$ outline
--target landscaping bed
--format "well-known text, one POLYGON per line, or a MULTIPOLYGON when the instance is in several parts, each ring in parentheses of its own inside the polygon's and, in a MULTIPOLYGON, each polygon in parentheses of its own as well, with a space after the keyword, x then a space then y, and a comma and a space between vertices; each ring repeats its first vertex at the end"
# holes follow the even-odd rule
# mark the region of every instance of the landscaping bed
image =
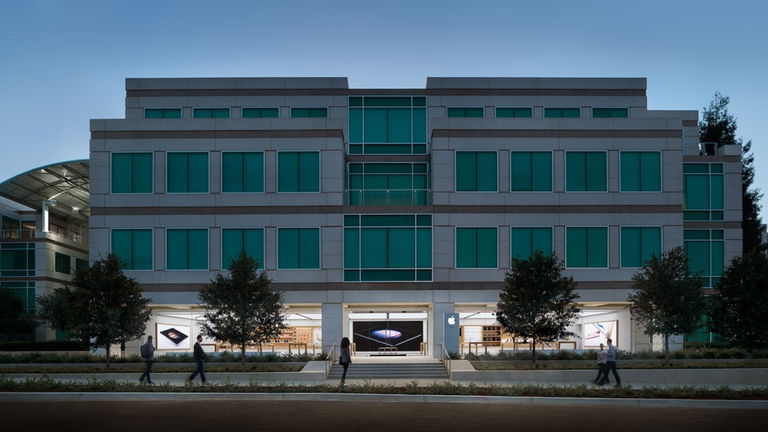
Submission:
MULTIPOLYGON (((105 356, 87 353, 67 354, 37 352, 33 353, 8 353, 0 354, 0 364, 12 364, 33 363, 37 364, 80 363, 106 363, 105 356)), ((326 355, 321 353, 314 355, 308 354, 246 353, 245 363, 278 362, 303 362, 326 359, 326 355)), ((195 363, 192 353, 168 353, 155 357, 154 363, 195 363)), ((208 353, 208 363, 232 363, 241 361, 240 353, 222 352, 218 353, 208 353)), ((144 363, 138 354, 131 354, 123 358, 115 357, 110 358, 110 364, 133 363, 144 363)))
MULTIPOLYGON (((108 368, 103 364, 76 363, 66 364, 41 364, 30 363, 26 364, 0 364, 0 374, 20 373, 24 374, 37 373, 42 374, 65 373, 142 373, 145 369, 145 363, 121 363, 113 364, 108 368)), ((298 372, 305 366, 307 362, 249 362, 245 364, 230 362, 206 363, 205 372, 298 372)), ((159 363, 153 365, 152 372, 157 373, 191 372, 196 367, 195 363, 159 363)))
MULTIPOLYGON (((661 369, 665 368, 682 369, 742 368, 768 368, 768 359, 699 359, 673 360, 670 366, 665 366, 663 360, 650 359, 646 360, 618 360, 619 369, 661 369)), ((535 365, 529 360, 478 360, 469 360, 475 370, 592 370, 597 368, 595 360, 539 360, 535 365)))
POLYGON ((733 390, 728 388, 706 389, 691 387, 646 387, 642 389, 620 388, 594 388, 588 385, 571 387, 523 385, 513 386, 479 386, 472 384, 463 385, 446 382, 422 386, 416 380, 404 386, 372 384, 366 383, 343 386, 319 384, 315 385, 261 385, 256 383, 247 385, 237 385, 228 383, 205 385, 176 386, 165 384, 158 384, 151 386, 115 381, 91 381, 86 383, 58 382, 49 378, 29 379, 22 382, 0 377, 0 391, 5 392, 161 392, 202 393, 357 393, 380 394, 448 395, 507 396, 549 397, 631 398, 700 399, 743 400, 768 400, 768 387, 733 390))

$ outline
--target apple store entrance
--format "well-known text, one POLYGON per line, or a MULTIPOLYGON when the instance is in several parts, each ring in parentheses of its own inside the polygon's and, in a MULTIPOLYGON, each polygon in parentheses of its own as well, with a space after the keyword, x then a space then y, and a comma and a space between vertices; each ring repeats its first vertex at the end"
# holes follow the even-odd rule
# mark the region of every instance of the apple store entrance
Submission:
POLYGON ((360 357, 369 357, 385 359, 402 359, 406 357, 422 357, 428 355, 428 312, 424 310, 374 311, 350 310, 348 314, 348 332, 352 346, 353 356, 360 357))

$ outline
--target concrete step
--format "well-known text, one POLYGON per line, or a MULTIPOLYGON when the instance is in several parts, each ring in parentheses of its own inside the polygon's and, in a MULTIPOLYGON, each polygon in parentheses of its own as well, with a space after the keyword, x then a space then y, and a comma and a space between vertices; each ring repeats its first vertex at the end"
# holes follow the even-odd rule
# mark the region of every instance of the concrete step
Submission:
MULTIPOLYGON (((362 363, 358 364, 354 363, 349 367, 347 374, 347 379, 363 379, 367 378, 374 379, 404 379, 449 378, 443 363, 379 363, 371 364, 362 363)), ((333 366, 329 375, 329 379, 340 379, 343 372, 343 367, 337 364, 333 366)))

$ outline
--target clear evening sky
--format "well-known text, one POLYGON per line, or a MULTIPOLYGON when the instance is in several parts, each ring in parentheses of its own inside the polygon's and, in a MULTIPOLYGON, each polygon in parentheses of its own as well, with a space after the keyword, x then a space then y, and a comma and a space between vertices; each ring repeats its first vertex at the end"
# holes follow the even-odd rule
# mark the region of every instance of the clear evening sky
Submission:
MULTIPOLYGON (((89 123, 90 118, 119 118, 123 116, 125 77, 347 76, 352 87, 424 87, 426 76, 647 77, 649 109, 702 109, 717 90, 731 98, 730 111, 738 118, 738 135, 752 140, 757 168, 757 186, 768 193, 768 1, 579 1, 428 1, 410 0, 218 1, 0 0, 0 181, 37 166, 55 162, 88 157, 89 123)), ((763 198, 763 215, 768 215, 768 199, 763 198)))

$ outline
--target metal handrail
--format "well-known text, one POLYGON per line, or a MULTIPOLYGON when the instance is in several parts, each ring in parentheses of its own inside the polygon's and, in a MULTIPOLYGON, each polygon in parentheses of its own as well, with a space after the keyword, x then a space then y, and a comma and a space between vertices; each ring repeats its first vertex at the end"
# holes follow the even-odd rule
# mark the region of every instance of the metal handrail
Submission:
POLYGON ((358 189, 347 189, 347 200, 349 205, 353 194, 357 199, 358 205, 370 205, 369 201, 380 201, 379 205, 418 205, 419 198, 418 197, 421 192, 427 200, 422 205, 429 205, 431 202, 431 189, 358 189), (410 202, 401 202, 402 198, 392 198, 392 192, 397 193, 410 192, 410 199, 404 200, 410 202), (365 198, 367 192, 374 193, 381 193, 383 198, 365 198))
POLYGON ((325 364, 325 372, 326 378, 328 377, 335 361, 335 354, 336 344, 334 343, 328 352, 327 357, 325 364))
POLYGON ((450 355, 447 350, 443 344, 440 344, 441 350, 441 359, 444 363, 446 367, 449 376, 449 380, 452 376, 451 363, 450 355))

